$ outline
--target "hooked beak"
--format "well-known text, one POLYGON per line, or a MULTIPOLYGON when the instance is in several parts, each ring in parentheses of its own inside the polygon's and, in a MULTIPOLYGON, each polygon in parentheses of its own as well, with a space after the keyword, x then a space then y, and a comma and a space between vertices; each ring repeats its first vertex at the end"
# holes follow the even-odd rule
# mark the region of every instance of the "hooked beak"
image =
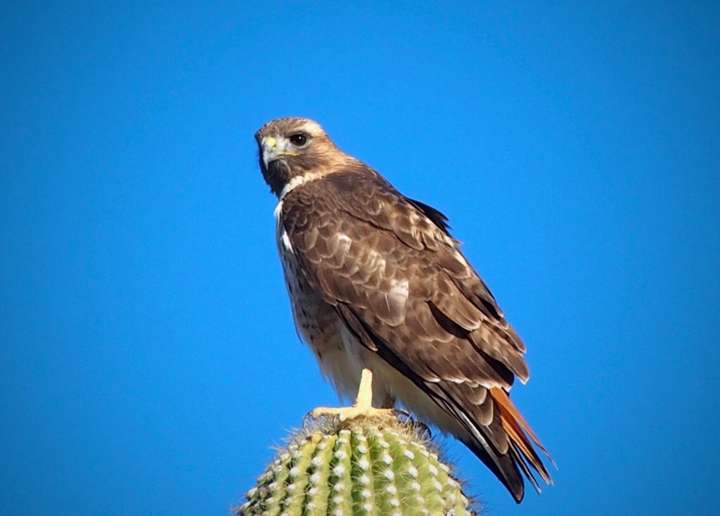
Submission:
POLYGON ((289 144, 288 140, 284 138, 279 139, 271 136, 265 136, 261 142, 263 163, 267 169, 269 163, 276 160, 282 156, 291 155, 294 153, 289 152, 288 148, 289 144))

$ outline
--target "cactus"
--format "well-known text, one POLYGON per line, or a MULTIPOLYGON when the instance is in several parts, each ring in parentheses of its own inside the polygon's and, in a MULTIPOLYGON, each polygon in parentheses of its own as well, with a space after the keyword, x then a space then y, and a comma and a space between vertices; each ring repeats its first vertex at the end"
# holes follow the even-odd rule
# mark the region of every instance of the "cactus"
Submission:
POLYGON ((363 514, 384 515, 447 514, 459 515, 474 514, 458 480, 454 478, 449 467, 439 459, 437 451, 424 432, 417 425, 401 422, 395 418, 374 418, 361 417, 342 422, 335 418, 313 421, 293 436, 286 449, 282 450, 259 478, 256 486, 247 493, 247 502, 234 510, 237 515, 342 515, 363 514))

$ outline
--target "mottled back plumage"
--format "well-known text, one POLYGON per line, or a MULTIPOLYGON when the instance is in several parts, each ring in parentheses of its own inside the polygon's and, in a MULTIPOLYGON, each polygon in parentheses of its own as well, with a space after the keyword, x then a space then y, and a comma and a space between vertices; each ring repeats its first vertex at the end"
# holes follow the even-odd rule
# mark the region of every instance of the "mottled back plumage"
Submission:
POLYGON ((434 208, 401 194, 372 168, 340 151, 315 121, 289 117, 267 123, 256 135, 260 150, 260 164, 265 180, 280 198, 276 212, 278 244, 298 329, 315 353, 322 368, 341 393, 353 392, 363 366, 372 369, 379 382, 373 386, 374 402, 390 406, 397 400, 421 417, 459 438, 494 472, 518 502, 523 498, 523 475, 537 488, 536 474, 548 484, 552 479, 535 449, 545 450, 507 395, 515 377, 527 382, 529 375, 524 357, 525 345, 505 319, 492 293, 462 254, 457 241, 449 233, 446 217, 434 208))

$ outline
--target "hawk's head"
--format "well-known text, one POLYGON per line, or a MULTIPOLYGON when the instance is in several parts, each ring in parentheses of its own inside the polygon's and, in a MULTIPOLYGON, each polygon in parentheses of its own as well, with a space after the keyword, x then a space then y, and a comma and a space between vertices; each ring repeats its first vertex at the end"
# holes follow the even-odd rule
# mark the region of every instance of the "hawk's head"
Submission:
POLYGON ((353 159, 338 149, 318 123, 310 119, 293 117, 272 120, 259 129, 255 135, 259 148, 259 162, 265 180, 273 192, 279 196, 308 179, 313 179, 331 172, 343 163, 353 159))

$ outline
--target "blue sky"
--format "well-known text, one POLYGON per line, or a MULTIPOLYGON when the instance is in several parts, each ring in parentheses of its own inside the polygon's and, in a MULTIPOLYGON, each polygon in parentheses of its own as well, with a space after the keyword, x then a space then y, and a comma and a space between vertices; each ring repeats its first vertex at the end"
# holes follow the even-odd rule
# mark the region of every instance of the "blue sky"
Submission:
POLYGON ((556 486, 516 507, 500 485, 462 445, 446 441, 447 452, 492 515, 718 514, 720 507, 710 484, 718 463, 719 318, 720 212, 720 9, 698 1, 634 5, 612 2, 511 5, 507 2, 389 3, 224 3, 33 4, 2 7, 1 80, 0 324, 1 504, 3 514, 227 514, 271 457, 272 450, 312 407, 338 402, 294 332, 274 243, 273 200, 257 169, 253 132, 268 119, 293 113, 317 118, 343 148, 374 166, 404 192, 446 212, 466 251, 527 343, 532 381, 514 390, 514 398, 559 462, 556 486))

